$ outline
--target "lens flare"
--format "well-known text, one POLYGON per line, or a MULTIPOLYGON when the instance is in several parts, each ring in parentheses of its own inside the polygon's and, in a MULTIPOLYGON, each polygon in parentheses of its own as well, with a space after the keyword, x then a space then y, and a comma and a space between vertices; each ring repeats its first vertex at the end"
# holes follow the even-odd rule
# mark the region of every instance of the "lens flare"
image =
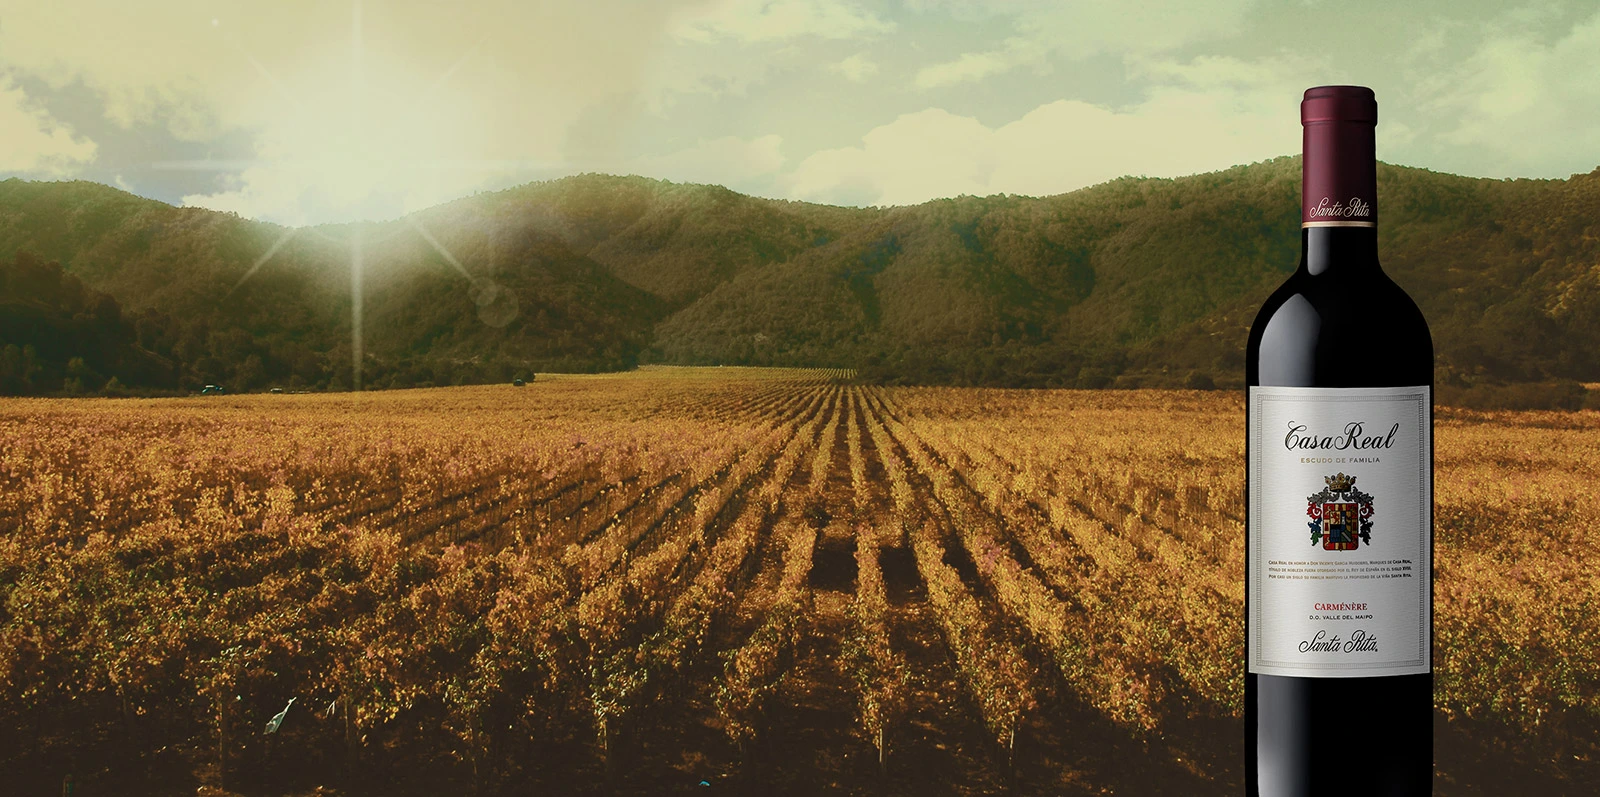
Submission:
MULTIPOLYGON (((296 92, 224 31, 229 45, 257 71, 276 94, 319 124, 313 138, 323 149, 301 147, 305 141, 277 142, 288 146, 274 156, 256 160, 228 160, 164 161, 152 165, 157 168, 200 171, 293 173, 307 175, 308 186, 321 186, 333 201, 346 202, 373 195, 402 171, 477 173, 515 168, 548 169, 550 164, 452 158, 415 157, 395 149, 408 141, 387 140, 418 126, 405 123, 412 116, 440 117, 426 107, 483 42, 481 38, 422 90, 408 97, 406 118, 372 118, 374 108, 367 77, 362 1, 352 2, 348 85, 350 94, 343 101, 344 131, 327 131, 323 125, 325 116, 309 112, 308 94, 296 92), (294 158, 295 152, 324 154, 294 158), (374 134, 388 137, 382 142, 374 141, 374 134)), ((467 282, 468 294, 476 306, 481 323, 500 329, 515 321, 521 311, 515 293, 486 276, 475 275, 415 217, 401 217, 467 282)), ((351 389, 362 391, 364 355, 364 287, 367 247, 391 236, 369 241, 364 221, 352 220, 348 236, 351 301, 351 389)), ((250 281, 297 233, 305 231, 330 242, 337 239, 316 229, 288 226, 224 296, 230 296, 250 281)))
POLYGON ((261 255, 227 293, 224 298, 230 296, 241 287, 267 262, 277 253, 280 248, 296 235, 298 228, 291 227, 286 229, 274 242, 265 253, 261 255))

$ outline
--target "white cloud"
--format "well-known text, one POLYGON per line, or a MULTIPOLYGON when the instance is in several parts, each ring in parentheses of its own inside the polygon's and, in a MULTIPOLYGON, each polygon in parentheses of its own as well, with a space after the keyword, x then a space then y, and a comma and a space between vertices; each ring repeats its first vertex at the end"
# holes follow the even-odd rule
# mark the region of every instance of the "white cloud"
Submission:
POLYGON ((857 53, 829 66, 830 70, 841 75, 851 82, 862 83, 880 70, 878 64, 861 53, 857 53))
POLYGON ((93 160, 97 148, 94 142, 78 135, 69 127, 56 122, 44 111, 31 107, 23 90, 14 86, 6 76, 0 74, 0 171, 56 176, 70 172, 73 167, 93 160))
POLYGON ((851 39, 889 32, 894 28, 893 24, 847 0, 721 0, 707 10, 683 17, 675 31, 679 38, 701 42, 730 38, 746 43, 767 42, 806 36, 814 36, 829 39, 851 39))
POLYGON ((996 159, 995 132, 974 119, 932 108, 913 114, 902 115, 892 123, 868 131, 861 146, 820 151, 803 160, 789 178, 790 193, 796 198, 858 204, 909 204, 929 198, 959 194, 989 193, 996 159))
MULTIPOLYGON (((983 8, 991 15, 1013 17, 1017 33, 997 49, 964 53, 956 58, 922 67, 915 80, 918 88, 929 89, 965 82, 975 82, 1025 66, 1044 66, 1052 56, 1081 59, 1107 53, 1138 57, 1168 52, 1186 44, 1239 31, 1253 4, 1253 0, 1223 0, 1202 4, 1184 0, 1150 0, 1130 3, 1111 0, 1066 3, 1047 0, 1013 0, 987 3, 983 8)), ((962 5, 956 10, 971 13, 973 9, 962 5)))
POLYGON ((1021 51, 1001 50, 981 53, 966 53, 951 61, 930 65, 919 70, 915 80, 916 86, 922 89, 932 89, 965 82, 976 82, 996 74, 1005 72, 1024 62, 1021 51))
MULTIPOLYGON (((687 8, 675 15, 670 28, 672 47, 648 72, 640 91, 641 102, 653 114, 666 117, 680 101, 751 99, 768 106, 790 102, 781 92, 763 94, 758 90, 776 76, 786 73, 815 77, 825 69, 864 85, 879 65, 862 53, 835 62, 849 42, 880 39, 896 30, 895 22, 859 5, 855 0, 717 0, 687 8)), ((882 42, 882 50, 893 53, 895 39, 882 42)), ((709 129, 705 131, 711 137, 722 131, 709 129)))
POLYGON ((1435 167, 1492 177, 1536 176, 1561 177, 1594 169, 1600 158, 1600 27, 1600 13, 1574 26, 1566 35, 1546 45, 1530 35, 1487 40, 1423 106, 1431 117, 1442 120, 1434 129, 1438 142, 1446 145, 1431 159, 1435 167))
POLYGON ((752 180, 774 174, 783 167, 785 159, 781 152, 782 137, 774 134, 748 140, 731 136, 701 142, 695 146, 662 156, 636 159, 629 170, 645 176, 683 182, 711 183, 725 186, 736 187, 752 180))
POLYGON ((320 161, 271 161, 248 167, 229 179, 229 190, 182 196, 182 205, 212 209, 293 226, 372 219, 391 219, 469 194, 505 172, 490 165, 460 168, 446 167, 416 170, 402 168, 382 174, 369 164, 336 157, 320 161))
POLYGON ((1048 103, 1007 124, 992 129, 973 118, 934 108, 906 115, 866 133, 860 146, 826 150, 803 160, 784 182, 796 198, 864 204, 911 204, 949 195, 1008 193, 1050 196, 1125 175, 1172 176, 1215 170, 1299 149, 1299 126, 1294 99, 1304 84, 1295 74, 1305 67, 1275 61, 1250 64, 1230 59, 1202 59, 1186 64, 1165 64, 1157 70, 1162 81, 1140 104, 1125 108, 1109 108, 1067 99, 1048 103))
MULTIPOLYGON (((437 4, 343 3, 291 0, 265 5, 197 6, 188 2, 144 3, 86 0, 81 3, 7 3, 0 26, 0 69, 26 73, 56 90, 78 85, 102 99, 108 119, 123 126, 161 123, 182 140, 210 140, 228 131, 245 131, 254 137, 257 163, 238 173, 230 190, 187 197, 185 202, 287 223, 383 218, 460 196, 486 184, 503 184, 511 173, 531 175, 525 164, 561 164, 571 159, 572 130, 598 107, 623 108, 598 128, 623 131, 639 112, 624 100, 649 82, 654 58, 673 42, 669 31, 685 1, 638 3, 627 0, 601 0, 572 4, 488 0, 460 7, 437 4), (354 55, 358 20, 361 58, 354 55)), ((620 141, 591 146, 581 167, 613 166, 628 156, 620 141)))
POLYGON ((1253 9, 1253 0, 1122 2, 1103 0, 591 0, 583 3, 362 3, 365 93, 353 99, 351 1, 196 4, 193 0, 0 2, 0 70, 28 92, 0 82, 0 170, 124 175, 142 190, 153 184, 139 161, 254 145, 253 161, 218 170, 231 181, 215 192, 206 180, 180 181, 191 203, 289 223, 389 217, 485 188, 580 171, 635 172, 767 193, 855 203, 906 202, 963 192, 1055 193, 1125 174, 1178 175, 1298 151, 1295 104, 1304 87, 1327 82, 1373 85, 1383 107, 1378 153, 1385 160, 1474 175, 1557 176, 1593 169, 1600 147, 1600 25, 1591 0, 1542 1, 1533 14, 1482 1, 1439 10, 1398 4, 1359 17, 1310 6, 1253 9), (1004 94, 907 92, 901 79, 925 90, 1005 82, 1004 94), (183 147, 139 128, 163 124, 183 147))

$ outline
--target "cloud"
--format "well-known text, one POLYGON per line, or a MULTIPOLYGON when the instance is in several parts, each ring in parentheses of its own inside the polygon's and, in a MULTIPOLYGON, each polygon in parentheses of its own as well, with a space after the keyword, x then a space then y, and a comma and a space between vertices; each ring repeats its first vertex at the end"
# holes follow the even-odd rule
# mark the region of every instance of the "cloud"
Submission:
POLYGON ((819 151, 802 161, 789 178, 789 191, 797 198, 845 204, 911 204, 929 198, 959 194, 990 193, 996 157, 996 133, 974 119, 934 108, 898 117, 894 122, 871 130, 863 138, 861 146, 819 151))
POLYGON ((1298 149, 1300 138, 1295 103, 1302 82, 1295 75, 1304 68, 1278 61, 1250 62, 1214 58, 1162 65, 1151 74, 1161 82, 1140 103, 1121 109, 1064 99, 1042 105, 1009 123, 991 128, 976 119, 935 108, 904 115, 865 134, 860 145, 821 151, 801 161, 784 182, 796 198, 856 204, 911 204, 955 194, 1058 194, 1125 175, 1176 176, 1225 168, 1298 149))
POLYGON ((1587 172, 1600 162, 1600 54, 1600 13, 1596 13, 1547 44, 1528 34, 1486 40, 1423 107, 1427 114, 1442 121, 1434 126, 1438 142, 1445 144, 1433 157, 1433 166, 1491 177, 1539 176, 1563 178, 1575 172, 1587 172))
POLYGON ((878 64, 861 53, 857 53, 829 66, 830 71, 840 74, 848 80, 855 83, 862 83, 880 70, 878 64))
POLYGON ((988 77, 1008 71, 1024 61, 1020 51, 1003 50, 980 53, 966 53, 953 60, 928 66, 919 70, 915 80, 916 86, 921 89, 932 89, 965 82, 976 82, 988 77))
POLYGON ((13 84, 6 75, 0 74, 0 171, 54 176, 70 173, 74 167, 93 160, 97 149, 94 142, 78 135, 68 126, 58 123, 43 111, 32 106, 24 92, 13 84))
POLYGON ((634 172, 738 186, 740 190, 852 203, 905 202, 962 192, 1056 193, 1124 174, 1176 175, 1297 151, 1295 102, 1306 85, 1350 82, 1374 86, 1384 109, 1378 144, 1385 160, 1474 175, 1559 176, 1594 168, 1600 136, 1600 21, 1591 1, 1542 2, 1531 11, 1494 4, 1395 5, 1361 16, 1248 0, 1061 3, 1053 0, 596 0, 578 4, 488 0, 458 5, 360 0, 197 4, 193 0, 0 3, 0 173, 69 174, 126 183, 148 194, 291 224, 388 217, 476 191, 583 171, 634 172), (358 19, 362 57, 352 55, 358 19))
MULTIPOLYGON (((1043 67, 1054 56, 1077 60, 1108 53, 1135 58, 1168 52, 1187 44, 1238 32, 1253 5, 1253 0, 1220 0, 1203 4, 1178 0, 1149 0, 1135 3, 1106 1, 1065 3, 1045 0, 1003 0, 982 6, 989 15, 1011 17, 1017 33, 996 49, 967 52, 955 58, 923 67, 916 76, 917 88, 932 89, 967 82, 975 82, 1025 66, 1043 67)), ((956 13, 974 14, 977 9, 963 3, 955 8, 956 13)))
POLYGON ((496 168, 492 163, 462 168, 445 167, 380 173, 366 165, 335 158, 323 161, 291 162, 270 162, 248 167, 224 180, 231 186, 221 191, 183 195, 181 205, 200 207, 293 226, 370 219, 391 219, 472 193, 514 166, 496 168))
POLYGON ((781 152, 782 138, 774 134, 748 140, 733 136, 700 142, 696 146, 661 156, 636 159, 630 170, 646 176, 683 182, 711 183, 735 188, 756 179, 777 173, 786 161, 781 152))
POLYGON ((684 16, 674 33, 680 38, 701 43, 727 37, 745 43, 769 42, 807 36, 829 39, 850 39, 890 32, 895 25, 846 0, 722 0, 709 9, 684 16))
POLYGON ((186 2, 103 2, 8 4, 0 30, 0 69, 26 74, 49 87, 82 86, 101 98, 106 115, 126 129, 156 121, 184 140, 212 140, 229 132, 250 131, 255 140, 254 162, 221 170, 232 186, 220 192, 189 195, 185 202, 288 223, 382 217, 461 196, 476 187, 549 174, 532 167, 568 164, 569 170, 616 167, 627 151, 582 153, 601 162, 572 162, 568 130, 592 108, 637 91, 651 80, 651 64, 673 41, 670 32, 692 0, 640 4, 624 0, 596 0, 582 4, 531 3, 497 0, 457 8, 440 4, 338 3, 292 0, 266 5, 197 6, 186 2))

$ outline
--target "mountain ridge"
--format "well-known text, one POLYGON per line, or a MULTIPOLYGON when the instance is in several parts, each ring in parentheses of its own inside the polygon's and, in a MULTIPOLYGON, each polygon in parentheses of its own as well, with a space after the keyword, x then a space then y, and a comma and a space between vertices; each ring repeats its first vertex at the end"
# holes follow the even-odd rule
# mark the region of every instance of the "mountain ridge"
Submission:
MULTIPOLYGON (((463 197, 395 220, 290 229, 212 211, 170 206, 96 184, 0 181, 0 263, 27 252, 109 296, 140 321, 130 343, 176 364, 164 390, 225 381, 250 390, 270 385, 346 388, 358 346, 366 385, 379 387, 495 380, 534 370, 607 370, 639 363, 853 366, 881 381, 1020 386, 1236 386, 1241 383, 1243 334, 1260 300, 1296 266, 1300 161, 1291 156, 1180 178, 1123 178, 1051 197, 965 196, 886 208, 848 208, 752 197, 716 186, 586 174, 463 197), (360 238, 363 339, 351 334, 351 253, 360 238)), ((1600 170, 1562 180, 1489 180, 1379 164, 1380 255, 1387 272, 1424 307, 1438 343, 1441 385, 1600 378, 1600 170)))

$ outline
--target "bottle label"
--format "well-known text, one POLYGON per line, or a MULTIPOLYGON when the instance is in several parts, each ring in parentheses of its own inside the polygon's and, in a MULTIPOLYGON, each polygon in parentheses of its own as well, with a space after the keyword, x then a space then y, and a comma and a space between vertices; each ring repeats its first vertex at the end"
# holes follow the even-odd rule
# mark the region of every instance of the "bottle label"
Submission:
POLYGON ((1432 456, 1430 387, 1389 388, 1250 387, 1247 575, 1249 592, 1248 671, 1260 674, 1302 677, 1363 677, 1429 673, 1431 669, 1432 456))

